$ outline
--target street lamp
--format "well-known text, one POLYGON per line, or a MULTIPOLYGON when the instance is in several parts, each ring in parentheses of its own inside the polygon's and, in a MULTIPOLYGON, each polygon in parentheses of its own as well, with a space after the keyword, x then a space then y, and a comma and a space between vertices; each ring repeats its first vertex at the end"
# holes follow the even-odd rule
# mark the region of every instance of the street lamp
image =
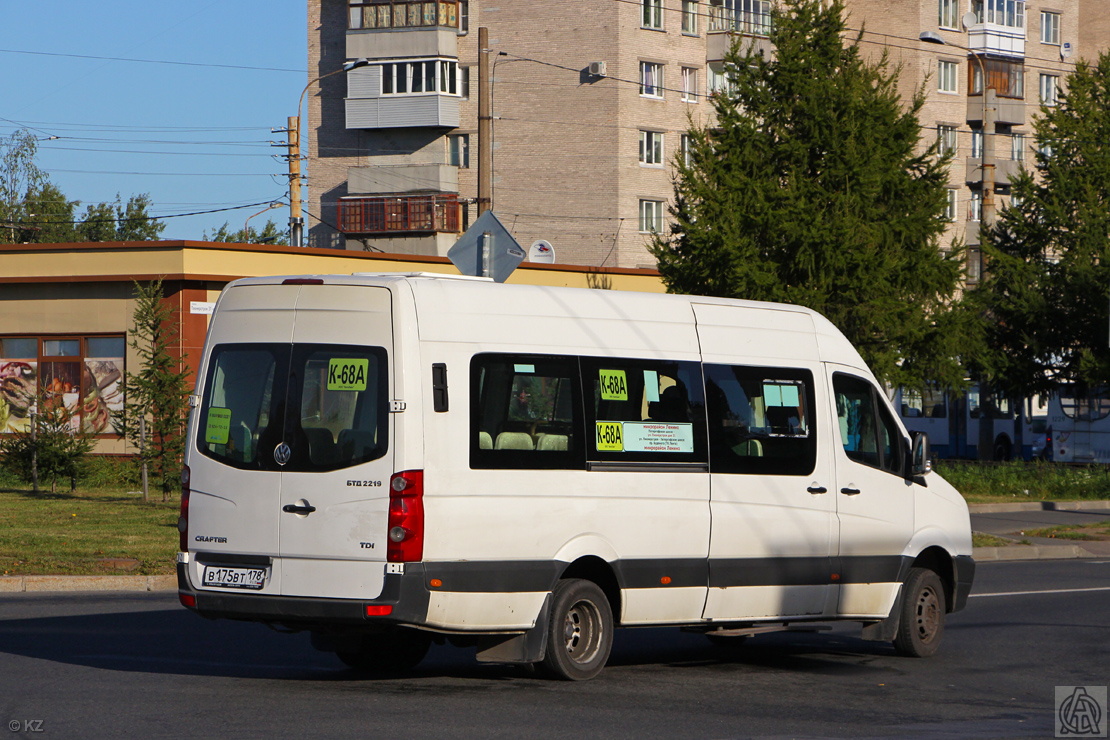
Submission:
POLYGON ((301 111, 308 89, 314 84, 328 77, 369 65, 370 61, 365 58, 347 62, 340 68, 314 78, 306 84, 299 97, 296 115, 289 117, 287 121, 290 203, 290 246, 303 246, 303 221, 301 205, 301 157, 300 134, 301 111))
POLYGON ((994 90, 989 88, 984 62, 981 55, 967 47, 947 41, 938 34, 930 30, 919 33, 919 40, 928 43, 951 46, 968 52, 977 62, 980 69, 981 91, 983 108, 982 119, 981 183, 982 193, 980 239, 993 222, 994 214, 995 166, 993 154, 993 142, 995 130, 995 110, 993 97, 994 90))

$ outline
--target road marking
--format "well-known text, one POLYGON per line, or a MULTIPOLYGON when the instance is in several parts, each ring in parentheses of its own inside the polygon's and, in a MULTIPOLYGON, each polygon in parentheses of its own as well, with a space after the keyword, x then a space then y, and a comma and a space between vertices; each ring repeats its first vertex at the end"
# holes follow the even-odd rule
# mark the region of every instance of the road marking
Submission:
POLYGON ((1086 592, 1110 591, 1110 586, 1106 587, 1095 587, 1089 588, 1067 589, 1032 591, 1006 592, 979 594, 970 594, 969 598, 1011 596, 1045 594, 1077 593, 1086 592))

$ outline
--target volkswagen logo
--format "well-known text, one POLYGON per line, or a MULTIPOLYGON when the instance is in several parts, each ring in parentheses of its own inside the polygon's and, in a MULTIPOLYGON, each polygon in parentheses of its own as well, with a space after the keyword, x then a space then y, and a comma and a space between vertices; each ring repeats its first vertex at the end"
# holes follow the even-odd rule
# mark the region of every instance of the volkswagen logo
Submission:
POLYGON ((291 449, 288 444, 282 441, 274 450, 273 456, 278 465, 284 466, 291 459, 291 449))

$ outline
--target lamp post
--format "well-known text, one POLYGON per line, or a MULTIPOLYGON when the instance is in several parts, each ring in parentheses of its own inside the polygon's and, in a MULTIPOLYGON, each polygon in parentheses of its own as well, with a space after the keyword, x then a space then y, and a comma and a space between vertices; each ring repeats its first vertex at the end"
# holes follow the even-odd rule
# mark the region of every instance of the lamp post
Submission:
POLYGON ((303 247, 303 221, 301 203, 301 148, 300 135, 301 109, 308 90, 312 85, 328 77, 362 67, 371 64, 366 58, 347 62, 340 68, 314 78, 306 84, 300 95, 295 115, 287 118, 287 142, 288 152, 290 203, 290 246, 303 247))

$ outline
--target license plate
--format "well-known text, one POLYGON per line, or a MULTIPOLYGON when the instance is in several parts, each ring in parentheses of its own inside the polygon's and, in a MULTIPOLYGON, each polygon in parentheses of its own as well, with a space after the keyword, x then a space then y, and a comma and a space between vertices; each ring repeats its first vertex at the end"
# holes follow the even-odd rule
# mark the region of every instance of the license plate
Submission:
POLYGON ((242 568, 211 566, 205 566, 203 571, 202 582, 204 586, 211 586, 255 590, 259 590, 263 588, 266 575, 266 569, 260 568, 242 568))

